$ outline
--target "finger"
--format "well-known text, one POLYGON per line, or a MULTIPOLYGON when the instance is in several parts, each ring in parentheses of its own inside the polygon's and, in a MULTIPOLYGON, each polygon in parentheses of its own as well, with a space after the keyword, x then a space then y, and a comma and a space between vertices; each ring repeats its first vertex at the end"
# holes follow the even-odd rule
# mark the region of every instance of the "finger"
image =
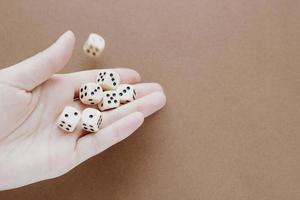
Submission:
POLYGON ((25 90, 29 91, 33 89, 45 81, 54 74, 60 70, 66 65, 70 58, 72 54, 75 42, 75 38, 73 33, 71 31, 67 31, 53 44, 47 49, 39 53, 34 56, 19 63, 15 65, 5 69, 0 73, 1 81, 25 90))
POLYGON ((157 83, 139 83, 141 84, 137 84, 133 85, 134 88, 136 92, 136 97, 137 99, 145 96, 154 92, 163 92, 163 89, 161 85, 157 83))
MULTIPOLYGON (((100 69, 98 70, 91 70, 83 71, 67 74, 62 75, 69 84, 71 84, 75 94, 75 96, 78 96, 78 91, 81 85, 85 83, 91 82, 95 82, 96 80, 97 75, 100 69)), ((132 69, 126 68, 115 68, 111 69, 108 69, 114 71, 118 73, 120 77, 120 82, 123 83, 133 84, 134 83, 140 82, 141 78, 138 72, 132 69)))
POLYGON ((161 109, 165 104, 166 102, 166 97, 164 93, 162 92, 155 92, 141 98, 124 105, 121 106, 113 110, 106 112, 104 112, 103 121, 101 127, 106 127, 125 116, 131 113, 138 112, 142 113, 144 117, 146 117, 161 109))
POLYGON ((75 166, 87 159, 101 152, 115 144, 121 141, 133 133, 137 129, 143 124, 144 118, 142 113, 135 112, 115 122, 109 126, 105 128, 100 130, 97 134, 89 134, 82 137, 77 141, 76 152, 76 157, 75 166))

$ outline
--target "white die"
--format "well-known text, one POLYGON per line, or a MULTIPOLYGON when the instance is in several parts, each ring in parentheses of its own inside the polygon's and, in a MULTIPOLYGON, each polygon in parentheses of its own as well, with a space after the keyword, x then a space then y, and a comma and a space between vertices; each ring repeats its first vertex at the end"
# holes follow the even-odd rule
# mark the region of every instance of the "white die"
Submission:
POLYGON ((91 33, 85 43, 83 47, 83 50, 87 56, 92 57, 99 57, 103 51, 105 47, 105 40, 100 35, 93 33, 91 33))
POLYGON ((75 129, 77 125, 80 120, 80 112, 76 109, 72 107, 68 106, 66 106, 61 114, 58 119, 58 126, 62 129, 68 132, 73 132, 75 129))
POLYGON ((117 89, 117 93, 119 94, 121 104, 122 103, 127 103, 132 101, 136 99, 136 94, 135 90, 132 85, 126 84, 123 84, 119 85, 117 89))
POLYGON ((95 105, 101 102, 103 93, 102 87, 95 83, 86 83, 82 85, 79 92, 79 97, 82 103, 89 105, 95 105))
POLYGON ((105 90, 112 90, 116 89, 120 82, 120 78, 117 72, 115 72, 111 70, 100 70, 97 77, 96 81, 99 85, 100 84, 104 91, 105 90))
POLYGON ((119 107, 120 103, 120 101, 118 93, 115 91, 106 91, 102 93, 104 94, 103 95, 102 104, 101 102, 98 106, 101 111, 102 111, 114 108, 119 107))
POLYGON ((81 123, 82 127, 85 131, 93 132, 97 132, 99 129, 102 122, 102 114, 99 110, 91 108, 86 108, 82 113, 81 123))

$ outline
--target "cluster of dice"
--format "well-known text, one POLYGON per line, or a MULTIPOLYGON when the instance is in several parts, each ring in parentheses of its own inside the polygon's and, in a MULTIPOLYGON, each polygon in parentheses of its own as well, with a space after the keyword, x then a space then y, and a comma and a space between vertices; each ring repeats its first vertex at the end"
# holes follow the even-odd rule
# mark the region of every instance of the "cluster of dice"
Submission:
MULTIPOLYGON (((132 85, 126 84, 120 84, 120 78, 118 73, 114 71, 110 70, 100 70, 98 74, 95 82, 86 83, 81 86, 79 90, 79 98, 82 103, 88 106, 98 107, 98 109, 89 107, 89 108, 84 109, 82 113, 75 108, 70 106, 66 106, 61 114, 58 119, 58 127, 67 132, 73 132, 79 123, 81 121, 81 126, 83 130, 90 132, 97 132, 100 128, 102 121, 102 112, 115 108, 119 107, 121 104, 125 104, 132 101, 136 99, 136 93, 132 85)), ((90 34, 88 39, 83 48, 85 52, 89 54, 89 56, 99 56, 103 50, 105 42, 101 36, 94 34, 90 34), (102 42, 99 42, 99 38, 102 42)))

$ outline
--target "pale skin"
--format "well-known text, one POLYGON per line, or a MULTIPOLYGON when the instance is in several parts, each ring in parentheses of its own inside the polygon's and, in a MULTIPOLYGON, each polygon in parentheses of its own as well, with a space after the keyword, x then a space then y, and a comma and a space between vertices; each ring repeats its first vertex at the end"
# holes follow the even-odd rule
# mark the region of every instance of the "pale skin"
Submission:
POLYGON ((12 189, 43 180, 61 176, 84 161, 102 152, 106 149, 126 138, 142 125, 144 118, 159 110, 165 105, 166 99, 162 87, 156 83, 140 83, 140 76, 136 71, 125 68, 112 69, 119 73, 122 83, 133 84, 137 94, 137 100, 110 111, 104 113, 100 132, 87 134, 78 127, 73 133, 66 133, 57 127, 57 119, 60 113, 66 105, 73 106, 81 110, 85 107, 80 102, 74 100, 78 94, 78 89, 82 83, 95 81, 97 70, 92 70, 66 74, 57 74, 68 62, 72 54, 75 42, 74 34, 69 30, 59 38, 52 46, 38 54, 17 64, 0 71, 0 190, 12 189))

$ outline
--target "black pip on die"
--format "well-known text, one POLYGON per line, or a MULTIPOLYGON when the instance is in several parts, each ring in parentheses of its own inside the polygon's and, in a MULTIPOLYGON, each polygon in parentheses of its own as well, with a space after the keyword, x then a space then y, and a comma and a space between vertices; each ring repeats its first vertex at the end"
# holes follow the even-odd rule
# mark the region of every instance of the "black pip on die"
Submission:
POLYGON ((100 70, 97 77, 96 81, 99 85, 100 84, 104 91, 105 90, 112 90, 116 89, 119 84, 120 80, 119 74, 111 70, 100 70))
POLYGON ((136 99, 136 94, 135 90, 132 85, 126 84, 120 84, 117 89, 117 93, 119 94, 121 104, 122 103, 127 103, 132 101, 136 99))
POLYGON ((72 107, 68 106, 66 107, 65 107, 63 111, 59 117, 57 122, 59 127, 64 130, 68 132, 73 132, 75 129, 80 120, 80 112, 76 109, 72 107))
POLYGON ((96 109, 90 108, 86 108, 82 113, 82 117, 81 122, 82 128, 86 131, 93 132, 97 132, 99 129, 102 122, 102 115, 100 111, 96 109))
POLYGON ((101 86, 95 83, 86 83, 82 85, 80 89, 79 96, 80 99, 83 104, 91 105, 95 105, 100 103, 102 99, 103 92, 101 86))
POLYGON ((120 101, 118 93, 115 91, 106 91, 102 93, 104 94, 103 95, 102 104, 101 102, 98 106, 101 111, 102 111, 114 108, 119 107, 120 103, 120 101))

